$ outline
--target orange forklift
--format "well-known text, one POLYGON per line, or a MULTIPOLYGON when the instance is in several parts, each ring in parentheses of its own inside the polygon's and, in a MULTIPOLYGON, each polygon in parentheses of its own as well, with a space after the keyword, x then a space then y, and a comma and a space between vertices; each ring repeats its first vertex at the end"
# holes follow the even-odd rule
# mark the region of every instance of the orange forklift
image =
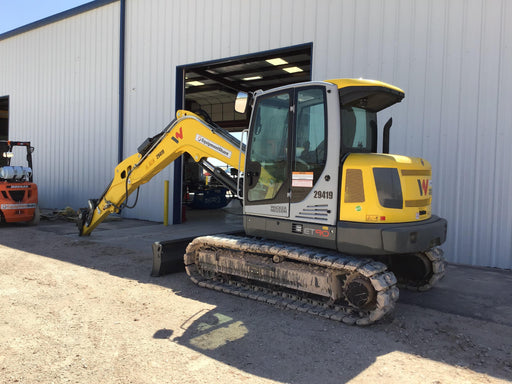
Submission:
POLYGON ((35 225, 39 223, 40 217, 40 212, 38 206, 38 193, 36 184, 33 183, 32 164, 32 154, 34 149, 29 142, 7 141, 0 141, 0 223, 5 223, 24 222, 31 225, 35 225), (13 147, 26 147, 26 166, 18 165, 12 165, 14 156, 13 147))

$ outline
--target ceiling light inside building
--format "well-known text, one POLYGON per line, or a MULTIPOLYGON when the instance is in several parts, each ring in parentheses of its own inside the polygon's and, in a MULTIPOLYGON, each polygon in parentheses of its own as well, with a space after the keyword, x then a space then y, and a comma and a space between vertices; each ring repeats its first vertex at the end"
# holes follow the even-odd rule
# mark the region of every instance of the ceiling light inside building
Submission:
POLYGON ((265 61, 275 66, 284 65, 289 63, 281 58, 275 58, 273 59, 269 59, 265 61))
POLYGON ((283 68, 283 70, 289 73, 294 73, 303 72, 303 70, 301 68, 294 66, 293 67, 283 68))
POLYGON ((201 86, 205 85, 205 84, 199 81, 189 81, 185 84, 192 86, 201 86))
POLYGON ((244 81, 249 81, 262 79, 262 76, 251 76, 253 77, 248 77, 241 79, 244 81))

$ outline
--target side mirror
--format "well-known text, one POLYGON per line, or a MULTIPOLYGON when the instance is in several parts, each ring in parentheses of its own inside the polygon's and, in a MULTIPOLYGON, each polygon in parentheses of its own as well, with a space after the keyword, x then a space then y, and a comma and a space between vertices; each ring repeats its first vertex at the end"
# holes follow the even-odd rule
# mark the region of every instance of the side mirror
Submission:
POLYGON ((247 105, 248 103, 249 97, 248 93, 240 91, 237 95, 235 102, 235 111, 242 114, 246 112, 247 105))

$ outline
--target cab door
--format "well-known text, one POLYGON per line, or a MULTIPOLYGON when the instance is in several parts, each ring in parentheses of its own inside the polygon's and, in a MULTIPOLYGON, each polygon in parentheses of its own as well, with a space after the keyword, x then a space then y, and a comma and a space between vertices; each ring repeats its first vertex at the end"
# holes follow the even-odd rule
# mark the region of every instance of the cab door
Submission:
POLYGON ((292 143, 291 196, 291 203, 298 203, 303 201, 308 198, 325 168, 327 155, 327 112, 325 88, 326 87, 316 85, 312 86, 297 88, 295 92, 294 123, 294 131, 292 143))
POLYGON ((291 161, 290 146, 292 126, 293 96, 293 88, 261 96, 257 99, 252 118, 247 151, 244 186, 245 213, 264 216, 289 217, 290 192, 290 167, 291 161))
MULTIPOLYGON (((261 96, 257 99, 251 122, 245 178, 245 213, 257 215, 299 219, 308 218, 314 220, 326 214, 317 211, 319 203, 325 204, 327 198, 333 201, 333 197, 322 195, 324 199, 314 198, 313 190, 320 179, 326 165, 327 153, 327 107, 325 86, 314 83, 314 85, 291 88, 261 96)), ((335 211, 332 206, 329 211, 335 211)))

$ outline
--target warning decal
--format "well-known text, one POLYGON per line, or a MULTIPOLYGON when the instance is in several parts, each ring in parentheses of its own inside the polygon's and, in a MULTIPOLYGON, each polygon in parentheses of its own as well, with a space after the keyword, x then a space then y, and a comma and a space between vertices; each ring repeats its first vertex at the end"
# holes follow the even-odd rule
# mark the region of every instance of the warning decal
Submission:
POLYGON ((313 186, 313 172, 293 172, 292 175, 292 187, 303 187, 312 188, 313 186))

